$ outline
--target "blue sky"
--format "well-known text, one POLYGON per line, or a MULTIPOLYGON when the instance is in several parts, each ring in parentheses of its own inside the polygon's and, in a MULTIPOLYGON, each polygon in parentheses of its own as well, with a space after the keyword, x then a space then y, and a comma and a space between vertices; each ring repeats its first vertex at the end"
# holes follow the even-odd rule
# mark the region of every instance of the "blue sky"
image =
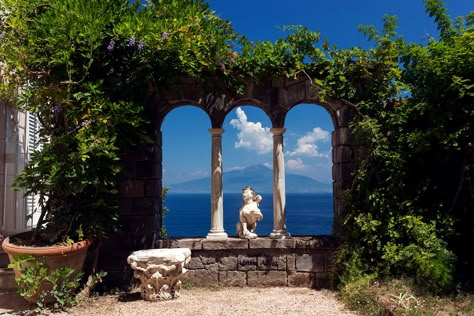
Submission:
MULTIPOLYGON (((371 44, 357 30, 358 25, 375 25, 378 29, 382 28, 382 18, 384 14, 394 15, 398 17, 398 33, 403 35, 405 40, 420 43, 427 43, 429 37, 437 37, 434 21, 425 14, 422 0, 334 0, 330 1, 308 0, 210 0, 210 7, 219 16, 230 21, 235 31, 254 41, 263 40, 273 41, 287 35, 280 28, 285 25, 303 25, 312 30, 320 30, 322 38, 327 37, 331 43, 343 48, 355 46, 370 47, 371 44)), ((210 175, 211 136, 208 130, 211 126, 207 115, 197 107, 187 106, 172 111, 166 118, 162 126, 163 138, 163 183, 167 185, 210 175)), ((331 182, 331 134, 333 127, 330 117, 321 106, 302 104, 291 110, 285 123, 287 130, 284 136, 286 173, 302 174, 323 182, 331 182)), ((254 107, 244 106, 229 113, 224 123, 225 132, 222 136, 223 160, 224 172, 257 164, 272 165, 272 142, 270 121, 263 112, 254 107)), ((445 2, 449 14, 454 17, 466 14, 474 9, 473 0, 450 0, 445 2)))

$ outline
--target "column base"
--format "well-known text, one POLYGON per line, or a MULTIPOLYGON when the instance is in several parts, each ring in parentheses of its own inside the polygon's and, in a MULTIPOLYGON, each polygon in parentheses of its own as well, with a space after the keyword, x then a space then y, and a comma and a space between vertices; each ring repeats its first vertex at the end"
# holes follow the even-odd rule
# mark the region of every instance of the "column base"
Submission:
POLYGON ((228 237, 227 233, 224 232, 226 231, 213 231, 211 230, 206 237, 206 239, 215 240, 226 240, 228 237))
POLYGON ((271 234, 269 236, 270 239, 290 239, 291 237, 290 233, 285 229, 281 230, 273 230, 271 234))

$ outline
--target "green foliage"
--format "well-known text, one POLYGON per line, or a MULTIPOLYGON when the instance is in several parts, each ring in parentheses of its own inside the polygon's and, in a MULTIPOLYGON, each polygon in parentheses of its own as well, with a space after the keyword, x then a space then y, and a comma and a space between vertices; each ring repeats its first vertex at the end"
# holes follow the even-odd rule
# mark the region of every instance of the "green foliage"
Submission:
POLYGON ((166 196, 169 190, 169 187, 164 187, 162 188, 161 197, 162 201, 161 216, 162 223, 161 230, 161 237, 164 238, 167 236, 167 232, 166 227, 164 224, 165 219, 166 215, 169 211, 169 209, 166 205, 166 196))
POLYGON ((60 310, 75 304, 75 293, 79 286, 82 274, 69 267, 63 267, 50 271, 44 261, 44 259, 37 259, 30 255, 14 256, 14 262, 9 264, 9 268, 15 267, 22 272, 20 277, 16 279, 18 287, 18 295, 25 297, 39 296, 36 302, 36 310, 40 312, 47 308, 45 300, 51 298, 54 300, 49 307, 54 310, 60 310))
POLYGON ((349 308, 355 310, 359 311, 363 311, 367 315, 383 315, 383 309, 377 301, 377 297, 370 292, 371 285, 375 283, 377 278, 375 275, 363 275, 355 279, 348 283, 341 289, 340 294, 341 298, 349 308))
POLYGON ((378 281, 378 278, 368 275, 359 278, 348 284, 341 289, 340 296, 345 305, 358 312, 362 315, 385 315, 404 316, 439 315, 443 314, 448 315, 471 315, 473 310, 474 295, 465 293, 456 293, 446 296, 434 296, 416 286, 412 280, 404 278, 378 281))
POLYGON ((377 43, 372 55, 378 59, 388 61, 385 65, 398 69, 386 70, 389 87, 376 87, 380 97, 367 97, 356 104, 360 114, 353 126, 355 133, 368 147, 368 156, 361 161, 351 190, 345 225, 347 229, 347 238, 340 254, 340 263, 346 274, 341 279, 345 284, 365 273, 377 273, 379 277, 407 275, 434 292, 451 289, 456 281, 467 281, 473 276, 468 267, 473 261, 472 255, 461 246, 468 240, 473 241, 473 198, 472 174, 474 159, 472 147, 474 112, 472 107, 474 62, 473 35, 472 26, 464 25, 456 30, 438 1, 426 1, 426 7, 431 16, 435 16, 441 33, 441 41, 432 40, 425 46, 404 43, 395 37, 389 20, 381 37, 372 27, 361 29, 377 43), (395 64, 397 60, 404 65, 401 69, 395 64), (406 98, 397 97, 397 90, 406 98), (348 250, 357 249, 353 254, 348 250), (464 280, 455 277, 461 275, 464 280))
MULTIPOLYGON (((249 80, 263 81, 270 77, 302 78, 310 81, 323 102, 331 96, 353 104, 356 116, 352 126, 358 141, 367 145, 369 155, 360 161, 354 182, 349 192, 345 238, 339 254, 343 282, 350 282, 364 275, 390 276, 407 275, 435 290, 449 289, 455 280, 455 267, 460 275, 473 275, 469 268, 474 262, 474 257, 463 249, 463 240, 474 241, 473 157, 474 85, 473 13, 452 23, 440 0, 425 0, 426 11, 437 22, 441 40, 431 39, 427 45, 406 44, 396 32, 396 17, 385 16, 383 29, 379 31, 370 25, 359 28, 374 45, 369 51, 360 48, 338 49, 326 40, 320 43, 320 33, 301 26, 284 27, 289 35, 274 42, 253 42, 233 32, 230 22, 215 16, 206 3, 198 0, 152 0, 145 3, 120 0, 5 0, 0 3, 0 31, 3 35, 0 45, 2 79, 0 97, 14 105, 35 113, 42 123, 40 135, 44 150, 34 153, 29 165, 16 181, 17 188, 39 195, 41 212, 37 235, 51 242, 105 237, 118 228, 117 178, 122 174, 121 152, 151 142, 146 96, 149 88, 154 86, 156 93, 186 77, 198 80, 202 85, 202 91, 212 93, 223 88, 241 94, 249 80)), ((167 211, 165 204, 167 188, 162 191, 162 219, 167 211)))
POLYGON ((44 239, 49 242, 77 240, 81 238, 103 238, 118 229, 117 178, 124 172, 120 154, 127 149, 151 142, 149 125, 143 105, 144 92, 150 85, 165 86, 177 80, 180 76, 201 77, 223 71, 221 61, 230 56, 229 43, 237 38, 230 27, 230 23, 215 16, 205 3, 198 1, 159 0, 132 4, 125 0, 94 0, 85 2, 81 0, 5 0, 0 3, 2 39, 0 43, 0 56, 3 80, 0 86, 0 96, 3 100, 36 114, 41 122, 39 134, 43 149, 34 153, 29 164, 16 180, 15 187, 39 196, 41 212, 36 232, 33 237, 34 242, 44 239))

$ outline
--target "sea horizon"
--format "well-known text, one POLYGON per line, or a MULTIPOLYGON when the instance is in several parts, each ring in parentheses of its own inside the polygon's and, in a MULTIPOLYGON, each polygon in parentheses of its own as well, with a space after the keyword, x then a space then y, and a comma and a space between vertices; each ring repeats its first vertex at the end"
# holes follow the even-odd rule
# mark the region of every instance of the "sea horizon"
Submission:
MULTIPOLYGON (((333 193, 286 193, 286 224, 288 232, 293 236, 331 235, 333 220, 333 193)), ((210 208, 211 202, 210 193, 167 193, 165 203, 169 211, 165 216, 164 224, 166 228, 168 237, 204 237, 208 234, 210 227, 210 208)), ((241 192, 224 192, 223 198, 224 216, 224 228, 229 237, 236 236, 235 227, 238 220, 238 215, 242 202, 241 192)), ((259 206, 263 215, 263 220, 257 223, 256 233, 261 237, 269 236, 273 228, 273 193, 265 193, 260 193, 263 198, 259 206)))

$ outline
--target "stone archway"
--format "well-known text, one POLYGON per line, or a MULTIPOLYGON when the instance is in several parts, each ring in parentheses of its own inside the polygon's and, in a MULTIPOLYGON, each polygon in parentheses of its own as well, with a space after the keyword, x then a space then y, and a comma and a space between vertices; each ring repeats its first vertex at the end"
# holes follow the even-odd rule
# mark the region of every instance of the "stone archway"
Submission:
POLYGON ((224 239, 228 236, 223 229, 221 140, 222 128, 226 115, 236 107, 244 105, 252 105, 264 111, 270 118, 274 140, 274 229, 271 237, 282 240, 288 236, 285 225, 285 190, 281 183, 284 179, 284 161, 282 148, 286 114, 295 106, 304 103, 313 103, 324 107, 331 117, 334 127, 332 135, 332 168, 334 207, 333 237, 337 238, 342 236, 342 226, 344 218, 344 191, 351 187, 357 159, 365 151, 353 136, 349 125, 355 112, 353 105, 346 101, 331 97, 321 100, 315 88, 308 80, 280 78, 273 78, 260 83, 249 81, 243 95, 238 95, 222 86, 219 81, 203 84, 193 80, 183 79, 179 85, 166 89, 156 90, 151 86, 145 99, 145 105, 154 127, 155 143, 140 151, 124 153, 124 160, 129 171, 120 181, 120 208, 124 230, 118 237, 108 241, 107 249, 119 249, 125 254, 137 249, 153 248, 158 239, 161 226, 162 152, 162 140, 161 125, 166 115, 175 108, 184 105, 194 105, 204 110, 210 118, 211 124, 209 131, 212 144, 212 186, 211 195, 212 201, 210 238, 224 239))

